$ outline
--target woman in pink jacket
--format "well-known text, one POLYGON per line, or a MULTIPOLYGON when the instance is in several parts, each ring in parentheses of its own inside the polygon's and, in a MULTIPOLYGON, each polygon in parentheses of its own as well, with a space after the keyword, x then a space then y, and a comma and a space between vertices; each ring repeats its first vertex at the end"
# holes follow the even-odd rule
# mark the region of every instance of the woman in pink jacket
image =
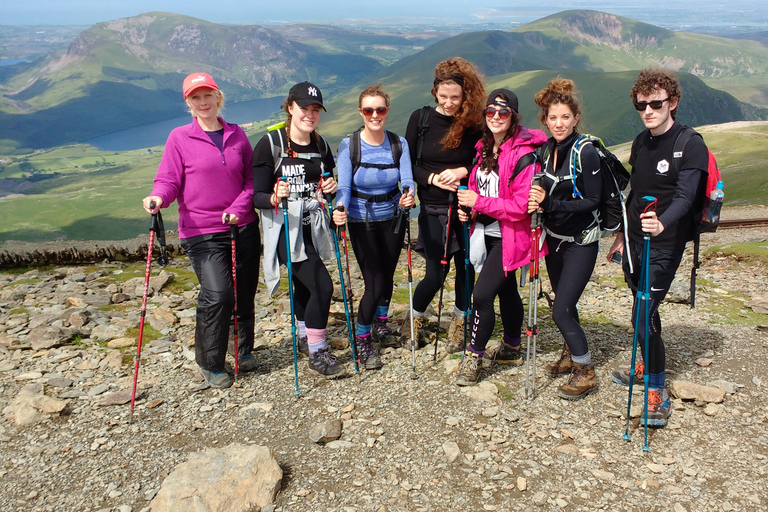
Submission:
POLYGON ((254 298, 258 280, 260 245, 258 220, 252 204, 253 186, 251 167, 252 147, 242 128, 226 122, 218 115, 224 103, 224 96, 211 76, 205 73, 193 73, 186 77, 182 85, 183 96, 193 118, 192 123, 174 129, 168 138, 151 194, 142 201, 146 212, 154 214, 162 207, 169 207, 174 200, 178 202, 179 218, 178 230, 181 246, 190 259, 200 284, 196 317, 195 348, 196 361, 203 376, 212 388, 227 388, 233 384, 225 368, 229 328, 234 305, 231 250, 231 225, 238 225, 237 252, 237 306, 239 371, 254 371, 257 365, 251 353, 254 341, 254 298))
MULTIPOLYGON (((497 89, 489 95, 485 108, 486 124, 485 133, 476 146, 478 151, 477 162, 469 176, 469 190, 458 190, 458 205, 472 209, 475 218, 470 243, 470 259, 479 276, 474 288, 470 343, 460 365, 457 380, 459 386, 475 385, 480 378, 481 361, 495 325, 494 301, 498 295, 504 332, 502 345, 494 357, 495 361, 517 365, 522 364, 520 345, 523 319, 523 305, 516 285, 516 270, 530 261, 530 217, 527 210, 532 177, 541 167, 532 159, 520 169, 515 168, 523 156, 533 152, 548 139, 540 130, 530 130, 519 124, 518 99, 514 93, 506 89, 497 89)), ((469 221, 469 216, 461 210, 458 217, 464 222, 469 221)))

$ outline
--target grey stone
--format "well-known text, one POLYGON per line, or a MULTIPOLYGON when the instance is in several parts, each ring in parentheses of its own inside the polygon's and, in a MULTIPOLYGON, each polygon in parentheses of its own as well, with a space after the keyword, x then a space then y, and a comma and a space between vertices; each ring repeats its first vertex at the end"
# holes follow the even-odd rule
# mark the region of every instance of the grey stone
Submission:
POLYGON ((108 341, 117 338, 125 337, 127 330, 127 328, 110 323, 102 325, 99 325, 93 328, 91 332, 91 337, 100 341, 108 341))
POLYGON ((692 382, 680 380, 675 380, 670 383, 669 390, 672 395, 683 400, 698 400, 710 403, 719 403, 723 401, 725 396, 724 391, 715 387, 701 385, 692 382))
POLYGON ((310 439, 316 443, 327 443, 337 439, 341 436, 342 422, 339 418, 334 420, 326 421, 316 425, 310 430, 310 439))

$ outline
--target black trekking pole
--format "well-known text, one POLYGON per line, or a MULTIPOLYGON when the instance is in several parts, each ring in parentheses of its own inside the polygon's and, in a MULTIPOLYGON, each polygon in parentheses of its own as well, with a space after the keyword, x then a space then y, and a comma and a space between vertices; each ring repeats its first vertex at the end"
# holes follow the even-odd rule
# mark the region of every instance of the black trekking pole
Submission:
MULTIPOLYGON (((296 335, 295 309, 292 276, 292 262, 290 240, 288 217, 288 200, 285 196, 282 200, 283 216, 286 245, 286 263, 288 274, 289 299, 290 303, 291 327, 294 365, 295 387, 295 396, 300 396, 298 373, 298 351, 296 335)), ((287 181, 287 177, 281 177, 280 180, 287 181)))
MULTIPOLYGON (((465 292, 466 295, 463 330, 463 335, 462 358, 466 351, 468 332, 468 323, 472 311, 471 304, 471 298, 472 288, 470 284, 470 218, 463 223, 464 245, 465 284, 466 289, 465 292)), ((469 218, 472 210, 468 207, 462 207, 462 209, 469 218)), ((459 186, 458 190, 467 190, 468 186, 459 186)))
POLYGON ((453 211, 453 206, 454 194, 449 192, 449 200, 448 215, 446 229, 446 237, 444 247, 444 252, 440 262, 442 266, 443 275, 442 276, 442 282, 439 295, 438 310, 437 327, 435 337, 435 343, 433 361, 436 361, 439 340, 440 326, 440 322, 443 305, 443 296, 445 285, 445 280, 447 276, 448 256, 448 250, 451 234, 450 230, 451 222, 451 218, 453 211))
MULTIPOLYGON (((237 289, 236 266, 236 240, 238 233, 238 225, 230 225, 231 250, 232 266, 232 274, 234 301, 233 311, 234 327, 234 331, 233 335, 234 341, 234 368, 235 382, 237 382, 239 371, 238 324, 237 317, 237 289)), ((230 218, 230 214, 225 214, 225 223, 229 223, 230 218)))
MULTIPOLYGON (((357 353, 355 349, 354 336, 356 329, 354 315, 354 294, 352 290, 347 241, 346 232, 346 224, 338 227, 342 237, 343 241, 346 269, 346 281, 342 275, 341 283, 344 288, 345 304, 345 310, 347 314, 348 328, 350 333, 352 354, 355 364, 355 373, 359 372, 359 362, 357 353)), ((336 248, 339 265, 340 277, 342 274, 341 264, 338 246, 336 248)), ((343 205, 336 207, 340 211, 344 211, 343 205)))
MULTIPOLYGON (((413 287, 411 249, 410 212, 410 207, 403 210, 405 216, 406 226, 407 261, 407 270, 409 289, 409 302, 410 324, 410 334, 412 357, 412 368, 413 372, 412 377, 414 380, 418 378, 416 371, 416 344, 414 326, 413 301, 413 287)), ((403 186, 403 195, 409 194, 409 186, 403 186)))
MULTIPOLYGON (((134 363, 134 374, 131 398, 129 423, 132 422, 136 395, 142 345, 144 328, 146 316, 146 308, 149 286, 152 256, 154 242, 156 234, 161 247, 161 252, 157 262, 162 266, 168 265, 168 259, 165 253, 165 239, 164 226, 161 213, 159 211, 151 216, 151 225, 149 229, 149 238, 145 271, 145 278, 140 316, 139 332, 137 342, 137 349, 134 363)), ((153 200, 149 205, 152 210, 157 206, 153 200)))
MULTIPOLYGON (((350 314, 347 297, 347 293, 342 265, 337 233, 335 229, 332 229, 335 253, 337 263, 340 282, 342 289, 347 327, 349 335, 353 361, 354 361, 354 372, 359 374, 359 362, 357 356, 355 341, 355 332, 353 332, 353 321, 350 314)), ((323 194, 329 214, 332 211, 330 194, 323 194)), ((337 209, 343 212, 345 208, 340 204, 337 209)), ((322 176, 330 176, 330 173, 326 173, 322 176)))
MULTIPOLYGON (((644 313, 644 357, 648 362, 649 352, 649 337, 650 281, 649 271, 650 261, 650 233, 644 232, 643 239, 641 266, 636 296, 636 306, 634 326, 633 346, 630 369, 635 368, 640 322, 640 304, 643 303, 644 313)), ((644 385, 644 444, 642 448, 645 452, 650 450, 647 439, 647 428, 649 371, 645 370, 643 377, 644 385)), ((625 431, 623 438, 628 441, 630 440, 629 427, 634 376, 630 374, 628 400, 625 431)), ((643 212, 655 211, 656 205, 656 198, 652 196, 643 196, 646 205, 643 212)))
MULTIPOLYGON (((531 216, 531 241, 529 271, 528 323, 526 331, 527 336, 526 351, 525 394, 527 399, 535 397, 536 381, 536 347, 538 331, 538 304, 537 285, 540 281, 539 268, 539 249, 543 220, 542 209, 537 209, 531 216)), ((531 185, 536 186, 540 184, 541 176, 535 175, 531 185)))

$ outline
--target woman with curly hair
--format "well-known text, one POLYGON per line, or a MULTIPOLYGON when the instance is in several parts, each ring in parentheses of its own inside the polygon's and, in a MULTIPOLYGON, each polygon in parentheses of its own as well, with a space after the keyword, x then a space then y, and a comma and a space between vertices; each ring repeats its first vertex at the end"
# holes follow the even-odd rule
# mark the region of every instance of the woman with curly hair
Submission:
MULTIPOLYGON (((456 57, 440 62, 435 69, 432 91, 437 106, 420 109, 413 112, 408 123, 405 137, 409 146, 421 209, 418 219, 419 231, 416 248, 426 259, 425 277, 417 285, 413 298, 415 342, 424 341, 424 316, 428 306, 442 285, 448 272, 450 263, 443 265, 441 261, 447 243, 447 259, 453 258, 456 269, 454 316, 449 330, 446 350, 452 353, 462 349, 462 329, 464 313, 467 309, 467 292, 475 278, 470 267, 470 281, 466 283, 464 257, 464 243, 461 225, 458 221, 455 193, 461 181, 467 178, 475 153, 475 145, 482 134, 485 93, 481 75, 472 64, 461 58, 456 57)), ((402 328, 401 334, 411 332, 406 328, 402 328)))
POLYGON ((547 244, 549 251, 545 259, 550 281, 555 295, 552 316, 565 341, 560 359, 546 367, 551 376, 570 374, 568 381, 559 387, 557 393, 562 399, 579 400, 597 389, 597 380, 585 333, 580 324, 576 305, 594 269, 599 246, 600 228, 594 213, 599 207, 602 190, 599 155, 593 145, 584 141, 577 131, 581 110, 574 82, 559 77, 550 81, 546 87, 535 95, 535 102, 541 108, 539 118, 551 134, 544 151, 543 166, 545 173, 540 185, 532 186, 530 193, 528 211, 543 210, 547 244))
MULTIPOLYGON (((532 177, 541 167, 532 154, 548 139, 541 130, 528 129, 520 124, 521 117, 518 111, 518 97, 508 89, 497 89, 489 95, 485 109, 486 127, 483 138, 477 145, 477 163, 470 175, 468 189, 457 191, 459 206, 470 208, 475 216, 470 242, 472 263, 479 276, 473 292, 473 308, 470 343, 459 367, 457 384, 461 386, 473 385, 478 382, 487 343, 493 333, 495 322, 494 300, 498 297, 504 330, 501 347, 494 354, 494 361, 516 365, 523 364, 520 349, 523 318, 523 304, 517 289, 516 270, 530 261, 530 216, 527 211, 529 191, 532 177)), ((462 222, 470 221, 467 212, 460 210, 458 215, 462 222)))
POLYGON ((282 107, 288 117, 284 127, 266 134, 255 146, 252 165, 254 184, 253 204, 261 211, 264 242, 264 278, 271 295, 277 290, 280 276, 279 265, 287 262, 288 250, 291 256, 295 311, 301 352, 309 355, 309 368, 322 376, 335 376, 342 371, 339 361, 328 349, 326 341, 327 324, 333 291, 333 283, 323 261, 332 259, 334 254, 330 228, 330 219, 322 204, 320 194, 335 194, 337 185, 331 174, 335 166, 333 155, 325 139, 317 133, 316 129, 324 109, 322 94, 318 87, 307 81, 292 86, 282 107), (284 226, 281 204, 287 198, 288 226, 284 226), (289 231, 291 247, 286 247, 285 228, 289 231), (323 179, 324 172, 331 172, 330 178, 323 179))

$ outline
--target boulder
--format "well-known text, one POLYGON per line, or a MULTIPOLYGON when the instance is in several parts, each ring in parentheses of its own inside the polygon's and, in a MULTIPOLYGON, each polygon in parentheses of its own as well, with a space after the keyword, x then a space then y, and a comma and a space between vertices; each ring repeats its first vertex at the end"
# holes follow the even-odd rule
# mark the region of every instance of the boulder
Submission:
POLYGON ((683 400, 696 400, 711 403, 721 403, 724 399, 726 393, 721 389, 714 387, 702 385, 687 381, 679 380, 675 380, 671 382, 669 390, 671 395, 683 400))
POLYGON ((44 420, 50 415, 55 415, 60 413, 68 405, 66 401, 56 399, 23 388, 18 395, 7 407, 3 409, 3 414, 7 420, 17 426, 21 427, 34 424, 44 420))
POLYGON ((338 439, 341 435, 342 423, 340 419, 332 420, 317 424, 310 430, 310 439, 316 443, 326 443, 338 439))
POLYGON ((222 448, 210 449, 192 454, 186 462, 177 466, 163 482, 159 491, 150 504, 152 512, 173 512, 181 510, 200 512, 249 512, 253 510, 263 510, 273 503, 276 493, 280 488, 283 472, 268 447, 234 444, 222 448))

